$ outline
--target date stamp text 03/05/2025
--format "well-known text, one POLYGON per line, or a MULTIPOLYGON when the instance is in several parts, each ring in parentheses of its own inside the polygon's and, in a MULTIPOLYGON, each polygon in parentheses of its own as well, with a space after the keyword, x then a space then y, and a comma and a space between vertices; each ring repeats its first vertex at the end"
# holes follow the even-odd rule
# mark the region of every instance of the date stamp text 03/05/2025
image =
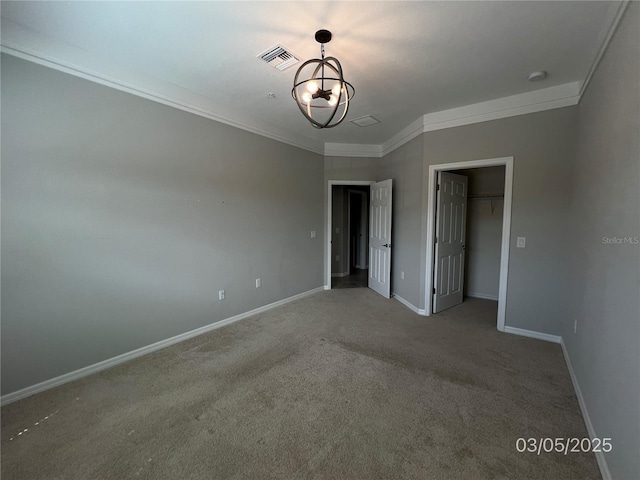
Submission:
POLYGON ((541 437, 521 438, 517 439, 515 444, 516 450, 520 453, 534 453, 538 455, 555 452, 567 455, 571 453, 607 453, 614 449, 610 438, 570 438, 558 437, 554 438, 548 437, 541 437))

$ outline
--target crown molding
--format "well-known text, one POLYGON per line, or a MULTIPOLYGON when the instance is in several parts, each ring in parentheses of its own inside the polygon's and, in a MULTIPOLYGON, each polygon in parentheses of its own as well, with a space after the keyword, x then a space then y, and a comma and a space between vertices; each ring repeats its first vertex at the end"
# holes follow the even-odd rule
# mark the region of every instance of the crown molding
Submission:
MULTIPOLYGON (((612 2, 604 24, 607 26, 600 35, 601 45, 583 82, 573 82, 557 86, 447 110, 426 114, 416 120, 381 145, 381 158, 421 134, 426 132, 483 122, 559 108, 578 105, 590 82, 631 0, 624 0, 620 2, 612 2)), ((358 145, 341 144, 344 150, 357 150, 358 145)), ((351 156, 359 156, 352 152, 351 156)))
POLYGON ((97 83, 216 121, 287 144, 326 156, 366 157, 381 158, 423 133, 431 131, 476 123, 574 105, 578 104, 580 97, 580 81, 456 108, 423 115, 381 145, 337 143, 301 142, 267 130, 232 120, 213 112, 142 87, 111 78, 34 51, 22 46, 3 41, 0 50, 4 53, 97 83))
POLYGON ((516 116, 575 105, 579 102, 580 82, 573 82, 556 86, 446 110, 423 115, 381 145, 337 144, 325 144, 325 156, 374 156, 373 152, 378 152, 378 157, 383 157, 423 133, 438 130, 516 116), (327 145, 339 145, 340 149, 327 148, 327 145))
POLYGON ((267 126, 260 127, 243 123, 200 106, 207 103, 198 94, 182 89, 175 89, 169 92, 159 93, 164 88, 155 80, 134 76, 131 82, 122 81, 118 78, 128 78, 123 71, 111 65, 111 77, 74 64, 61 58, 81 58, 86 65, 92 65, 86 53, 63 44, 52 45, 51 41, 28 29, 3 19, 2 26, 3 30, 1 52, 20 58, 100 84, 250 132, 283 143, 329 157, 358 157, 381 158, 423 133, 438 130, 577 105, 608 46, 627 7, 629 0, 625 0, 611 5, 606 23, 607 27, 601 34, 601 46, 583 82, 574 82, 423 115, 382 144, 356 144, 323 142, 275 131, 267 126), (44 54, 44 44, 54 54, 44 54), (143 88, 142 84, 151 84, 152 88, 143 88))
POLYGON ((200 106, 209 103, 205 97, 177 86, 167 87, 151 77, 125 71, 112 64, 106 65, 110 75, 90 69, 92 64, 95 69, 95 63, 86 52, 66 44, 52 40, 6 19, 2 19, 2 37, 0 45, 0 52, 19 58, 112 88, 228 125, 283 143, 322 155, 324 154, 324 142, 289 135, 285 132, 277 132, 272 129, 243 123, 215 112, 210 108, 200 106), (79 60, 90 68, 76 64, 62 58, 79 60), (152 87, 142 87, 143 83, 152 87), (127 77, 129 81, 120 80, 127 77))
POLYGON ((386 155, 396 149, 415 138, 423 133, 424 125, 424 116, 417 119, 410 124, 388 140, 382 144, 381 157, 386 155))
POLYGON ((573 82, 556 86, 469 105, 434 113, 425 114, 423 118, 423 132, 427 132, 499 119, 576 105, 579 101, 580 82, 573 82))
POLYGON ((424 115, 417 119, 381 145, 358 144, 336 143, 325 143, 325 156, 365 157, 381 158, 413 139, 422 134, 424 130, 424 115))
POLYGON ((601 33, 601 46, 596 55, 584 81, 581 86, 580 93, 580 99, 586 90, 601 60, 604 55, 629 3, 629 0, 624 0, 618 4, 612 3, 609 9, 607 21, 605 21, 605 25, 608 24, 608 28, 601 33))

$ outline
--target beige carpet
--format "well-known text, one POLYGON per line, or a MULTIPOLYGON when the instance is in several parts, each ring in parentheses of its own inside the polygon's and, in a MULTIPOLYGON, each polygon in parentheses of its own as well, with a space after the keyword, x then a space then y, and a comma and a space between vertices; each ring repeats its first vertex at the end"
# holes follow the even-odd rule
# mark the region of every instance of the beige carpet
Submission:
POLYGON ((587 434, 559 345, 496 332, 495 327, 495 302, 474 299, 432 318, 419 317, 394 300, 386 300, 367 289, 345 289, 319 293, 100 373, 2 408, 1 474, 3 480, 36 479, 401 479, 576 479, 601 478, 592 454, 516 453, 515 444, 519 437, 583 437, 587 434))

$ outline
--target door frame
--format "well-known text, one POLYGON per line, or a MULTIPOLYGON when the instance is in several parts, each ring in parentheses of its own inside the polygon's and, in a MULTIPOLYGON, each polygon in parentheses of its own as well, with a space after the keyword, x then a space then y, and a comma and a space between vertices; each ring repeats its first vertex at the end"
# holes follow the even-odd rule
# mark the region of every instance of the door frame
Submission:
POLYGON ((434 255, 436 199, 437 172, 446 171, 497 166, 505 166, 504 204, 503 213, 498 302, 497 328, 500 332, 505 330, 507 285, 509 262, 510 238, 513 183, 513 174, 514 156, 433 165, 429 165, 428 189, 426 250, 425 307, 426 316, 431 316, 433 308, 434 266, 434 255))
POLYGON ((331 290, 331 260, 332 256, 331 249, 332 225, 332 186, 369 186, 377 182, 370 180, 329 180, 328 183, 327 208, 327 216, 325 246, 325 281, 324 290, 331 290))

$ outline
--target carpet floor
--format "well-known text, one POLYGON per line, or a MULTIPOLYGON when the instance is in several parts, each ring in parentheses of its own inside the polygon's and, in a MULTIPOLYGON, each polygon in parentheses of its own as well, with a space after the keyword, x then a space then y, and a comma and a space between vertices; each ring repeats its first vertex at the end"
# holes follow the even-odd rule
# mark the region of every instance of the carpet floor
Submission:
POLYGON ((559 345, 501 333, 495 330, 496 302, 469 298, 459 306, 432 317, 419 317, 395 300, 386 300, 367 289, 344 289, 318 293, 85 378, 2 407, 1 467, 2 479, 103 479, 524 479, 595 479, 601 477, 593 454, 517 453, 517 438, 587 437, 586 430, 559 345))

